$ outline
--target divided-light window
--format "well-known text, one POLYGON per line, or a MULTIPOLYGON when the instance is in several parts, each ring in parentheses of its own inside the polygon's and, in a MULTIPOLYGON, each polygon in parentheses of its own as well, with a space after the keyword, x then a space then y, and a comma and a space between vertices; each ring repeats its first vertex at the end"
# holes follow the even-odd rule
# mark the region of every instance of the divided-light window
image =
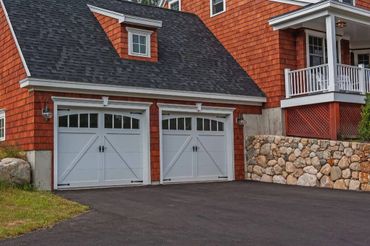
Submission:
POLYGON ((172 0, 168 2, 168 5, 169 9, 180 11, 181 11, 181 0, 172 0))
POLYGON ((211 14, 211 16, 214 16, 222 13, 226 11, 226 0, 210 0, 211 14))
POLYGON ((128 44, 129 48, 128 53, 133 56, 150 57, 151 56, 151 52, 150 48, 151 38, 152 31, 131 28, 127 28, 128 34, 128 44))

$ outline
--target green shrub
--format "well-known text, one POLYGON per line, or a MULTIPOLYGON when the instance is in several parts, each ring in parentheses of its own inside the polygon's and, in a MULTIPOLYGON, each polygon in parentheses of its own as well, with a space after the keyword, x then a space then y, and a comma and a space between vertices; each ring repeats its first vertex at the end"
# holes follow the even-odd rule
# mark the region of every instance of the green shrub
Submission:
POLYGON ((26 160, 26 153, 16 146, 17 145, 0 144, 0 160, 6 158, 17 158, 26 160))
POLYGON ((360 138, 365 141, 370 141, 370 94, 367 94, 365 106, 362 108, 361 119, 359 126, 359 130, 360 138))

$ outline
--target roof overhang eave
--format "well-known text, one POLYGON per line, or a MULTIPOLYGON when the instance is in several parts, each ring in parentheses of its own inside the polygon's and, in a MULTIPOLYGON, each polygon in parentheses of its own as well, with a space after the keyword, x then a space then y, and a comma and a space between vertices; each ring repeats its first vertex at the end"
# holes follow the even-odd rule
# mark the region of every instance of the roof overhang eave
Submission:
POLYGON ((119 96, 128 96, 146 98, 171 99, 176 100, 188 100, 210 102, 230 104, 261 106, 267 101, 265 96, 259 96, 236 95, 204 92, 190 91, 184 91, 165 89, 149 88, 145 88, 128 86, 124 86, 78 82, 77 82, 32 78, 27 78, 20 81, 21 88, 26 88, 32 90, 41 91, 72 92, 86 94, 99 94, 119 96))
POLYGON ((274 30, 279 30, 293 27, 300 24, 316 19, 327 16, 332 15, 359 23, 364 24, 370 26, 370 11, 349 5, 338 2, 330 1, 320 2, 286 14, 273 18, 269 20, 269 25, 273 27, 274 30))
POLYGON ((119 23, 124 23, 141 26, 153 28, 161 28, 162 26, 162 21, 158 20, 129 15, 120 13, 102 8, 95 6, 91 5, 87 5, 92 12, 106 16, 113 18, 118 20, 119 23))

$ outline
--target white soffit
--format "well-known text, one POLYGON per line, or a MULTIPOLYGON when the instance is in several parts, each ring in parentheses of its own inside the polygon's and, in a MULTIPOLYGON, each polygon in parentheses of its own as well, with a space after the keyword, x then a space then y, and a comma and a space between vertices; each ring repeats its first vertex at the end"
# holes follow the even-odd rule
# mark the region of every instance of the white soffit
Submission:
POLYGON ((327 0, 329 1, 320 2, 300 9, 295 11, 289 12, 286 14, 275 17, 269 20, 269 24, 273 27, 274 30, 278 30, 288 28, 290 28, 303 23, 309 21, 322 17, 325 17, 329 15, 333 15, 337 17, 343 18, 355 22, 364 24, 370 26, 370 11, 343 3, 327 0))

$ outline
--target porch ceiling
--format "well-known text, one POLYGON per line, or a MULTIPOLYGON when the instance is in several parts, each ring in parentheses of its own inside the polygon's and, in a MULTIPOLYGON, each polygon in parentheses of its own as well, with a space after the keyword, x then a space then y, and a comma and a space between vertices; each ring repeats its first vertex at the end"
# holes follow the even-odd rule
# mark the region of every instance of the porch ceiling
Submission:
POLYGON ((325 17, 331 15, 336 16, 337 20, 346 20, 347 27, 342 30, 338 30, 338 34, 344 34, 346 31, 348 35, 356 35, 362 39, 369 40, 367 36, 369 35, 370 19, 370 11, 336 1, 328 0, 309 5, 298 10, 287 13, 283 15, 277 16, 269 20, 269 24, 276 30, 291 28, 298 29, 296 28, 309 27, 318 29, 322 28, 325 32, 325 17), (354 27, 355 31, 350 29, 354 27))

